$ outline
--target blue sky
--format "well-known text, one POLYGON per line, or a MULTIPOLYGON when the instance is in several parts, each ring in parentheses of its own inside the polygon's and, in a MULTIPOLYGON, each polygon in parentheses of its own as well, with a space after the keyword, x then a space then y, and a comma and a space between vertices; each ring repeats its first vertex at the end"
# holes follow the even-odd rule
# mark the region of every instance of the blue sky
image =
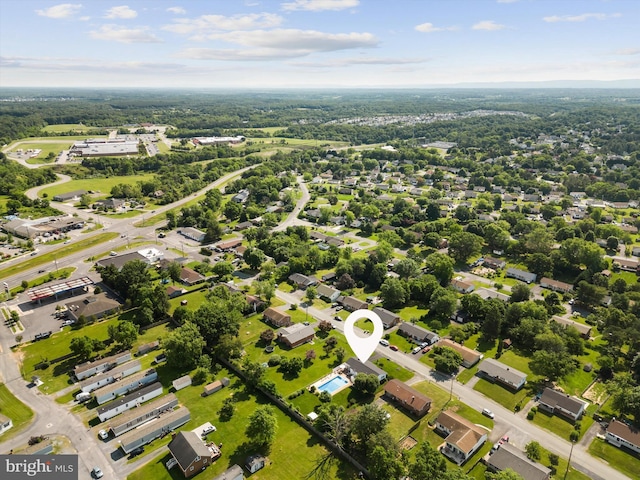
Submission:
POLYGON ((640 79, 640 0, 231 0, 141 1, 71 0, 67 2, 36 0, 1 0, 0 5, 0 86, 175 87, 243 88, 306 87, 413 87, 485 82, 520 82, 640 79))

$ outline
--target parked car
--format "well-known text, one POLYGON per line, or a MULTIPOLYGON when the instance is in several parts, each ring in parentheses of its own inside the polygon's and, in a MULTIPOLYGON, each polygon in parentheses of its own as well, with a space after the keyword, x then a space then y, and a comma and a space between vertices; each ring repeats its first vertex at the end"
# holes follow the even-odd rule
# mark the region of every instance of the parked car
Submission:
POLYGON ((202 436, 205 436, 212 432, 216 431, 216 427, 214 426, 209 426, 202 431, 202 436))
POLYGON ((101 429, 98 433, 99 438, 103 440, 104 440, 108 439, 109 435, 107 431, 103 429, 101 429))
POLYGON ((381 339, 379 342, 381 345, 386 347, 390 345, 388 341, 384 339, 381 339))
POLYGON ((97 479, 102 478, 104 474, 103 473, 101 469, 97 466, 96 466, 92 469, 91 473, 93 477, 97 479))
POLYGON ((398 347, 394 345, 390 345, 389 348, 394 351, 398 351, 399 349, 398 347))
POLYGON ((422 349, 422 353, 425 354, 429 352, 431 347, 427 346, 422 349))
POLYGON ((144 446, 142 446, 138 447, 130 452, 129 458, 133 458, 143 453, 144 451, 144 446))
POLYGON ((414 348, 413 347, 412 354, 416 354, 421 351, 421 347, 419 346, 418 346, 414 348))
POLYGON ((509 436, 506 435, 502 437, 500 441, 501 445, 503 443, 508 443, 509 441, 509 436))
POLYGON ((481 413, 489 418, 493 419, 495 416, 495 414, 490 410, 486 408, 484 408, 481 413))

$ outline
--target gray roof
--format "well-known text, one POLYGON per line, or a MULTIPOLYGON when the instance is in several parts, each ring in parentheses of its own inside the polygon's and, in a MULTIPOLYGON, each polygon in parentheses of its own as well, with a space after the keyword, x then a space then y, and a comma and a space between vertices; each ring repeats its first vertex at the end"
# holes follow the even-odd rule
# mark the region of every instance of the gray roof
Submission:
POLYGON ((310 325, 306 326, 303 324, 295 324, 288 327, 284 327, 278 331, 279 335, 284 338, 286 338, 289 343, 293 344, 307 337, 314 335, 315 331, 314 327, 310 325))
POLYGON ((357 373, 372 374, 378 376, 383 375, 387 376, 387 373, 376 365, 369 361, 363 363, 355 357, 351 357, 346 363, 351 369, 357 373))
POLYGON ((114 409, 115 408, 120 405, 123 405, 133 400, 149 393, 159 388, 162 389, 162 384, 159 382, 155 382, 154 384, 148 385, 129 394, 118 398, 100 407, 96 411, 98 415, 99 415, 114 409))
POLYGON ((172 393, 169 394, 159 397, 143 404, 138 407, 123 413, 109 420, 109 424, 111 428, 117 428, 130 422, 133 420, 157 409, 161 409, 166 406, 167 410, 177 403, 177 397, 172 393))
POLYGON ((124 372, 132 369, 133 368, 141 369, 141 365, 139 360, 134 360, 122 364, 114 368, 83 380, 80 384, 81 389, 85 388, 88 386, 92 385, 101 380, 110 378, 114 377, 118 377, 124 372))
POLYGON ((480 365, 478 369, 479 371, 484 373, 489 376, 514 385, 518 385, 527 378, 527 374, 526 374, 504 364, 494 359, 486 358, 480 365))
POLYGON ((380 307, 375 307, 373 310, 381 319, 384 324, 392 323, 401 317, 396 314, 384 308, 380 307))
POLYGON ((399 327, 399 331, 403 332, 408 335, 420 339, 425 339, 429 333, 433 333, 417 325, 407 322, 403 322, 399 327))
POLYGON ((559 407, 567 411, 577 414, 582 409, 585 404, 586 403, 574 397, 572 397, 562 392, 549 388, 545 388, 539 402, 554 407, 559 407))
POLYGON ((118 270, 122 268, 125 263, 135 260, 139 260, 148 263, 146 257, 145 257, 136 251, 117 256, 110 256, 106 258, 100 260, 95 263, 101 267, 105 267, 109 265, 114 265, 118 270))
POLYGON ((196 457, 211 457, 211 453, 208 448, 197 434, 191 431, 181 431, 172 439, 168 446, 169 449, 183 471, 186 471, 191 464, 195 461, 196 457))
POLYGON ((229 468, 229 469, 217 476, 211 480, 234 480, 239 477, 244 479, 244 473, 242 469, 239 465, 235 464, 229 468))
POLYGON ((514 268, 508 268, 507 271, 507 276, 514 276, 522 278, 527 280, 528 281, 534 282, 536 279, 537 275, 534 273, 529 272, 522 270, 514 268))
POLYGON ((499 449, 489 456, 487 464, 496 470, 501 471, 509 468, 521 476, 525 480, 546 480, 550 474, 551 470, 539 463, 529 460, 524 453, 508 443, 503 443, 499 449))

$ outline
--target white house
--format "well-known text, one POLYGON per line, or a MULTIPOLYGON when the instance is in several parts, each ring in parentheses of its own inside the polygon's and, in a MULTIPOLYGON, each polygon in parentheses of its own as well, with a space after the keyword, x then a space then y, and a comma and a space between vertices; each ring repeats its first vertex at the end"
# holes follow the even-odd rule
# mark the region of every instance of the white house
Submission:
POLYGON ((619 421, 614 418, 608 425, 605 437, 607 442, 618 447, 625 447, 639 454, 640 454, 640 430, 625 423, 619 421))
POLYGON ((449 410, 439 414, 436 420, 435 428, 437 432, 445 435, 445 446, 441 448, 441 452, 457 464, 460 465, 467 461, 477 451, 478 451, 487 439, 487 430, 476 425, 464 418, 449 410))

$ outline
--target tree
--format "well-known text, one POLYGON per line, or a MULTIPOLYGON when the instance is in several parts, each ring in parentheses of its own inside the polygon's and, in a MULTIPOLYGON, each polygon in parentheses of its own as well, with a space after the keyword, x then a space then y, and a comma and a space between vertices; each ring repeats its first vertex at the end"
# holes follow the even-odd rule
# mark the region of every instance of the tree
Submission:
POLYGON ((352 434, 356 436, 359 441, 360 445, 366 446, 372 436, 383 430, 387 425, 389 420, 386 411, 374 403, 370 403, 361 408, 354 416, 351 430, 352 434))
POLYGON ((466 262, 468 258, 479 253, 482 247, 483 239, 477 235, 467 232, 462 231, 453 233, 450 238, 448 251, 450 256, 457 262, 462 263, 466 262))
POLYGON ((318 325, 319 330, 322 332, 326 333, 330 332, 333 328, 333 326, 331 322, 326 320, 321 320, 318 325))
POLYGON ((275 295, 275 283, 271 280, 263 280, 265 281, 256 282, 255 287, 256 285, 256 294, 263 298, 269 305, 271 300, 275 295))
POLYGON ((438 286, 431 296, 429 303, 429 315, 442 320, 448 319, 455 311, 457 304, 457 298, 454 292, 448 289, 447 289, 438 286))
POLYGON ((235 294, 227 299, 223 298, 211 296, 197 309, 194 315, 194 322, 198 327, 208 346, 213 348, 223 335, 237 336, 240 326, 240 322, 243 318, 242 311, 246 309, 246 301, 241 301, 241 294, 235 294))
POLYGON ((243 254, 243 259, 252 270, 259 270, 261 265, 265 262, 266 257, 263 251, 258 248, 252 247, 248 247, 243 254))
POLYGON ((131 348, 138 335, 138 327, 131 322, 127 321, 122 321, 115 324, 110 324, 108 328, 108 336, 112 341, 121 345, 125 349, 131 348))
POLYGON ((167 358, 168 365, 180 369, 189 370, 195 367, 199 358, 202 354, 205 342, 197 326, 191 322, 186 322, 185 324, 169 333, 164 339, 163 344, 167 358))
POLYGON ((280 366, 280 370, 284 373, 292 377, 297 377, 300 373, 304 365, 304 360, 300 357, 293 357, 291 358, 282 358, 280 366))
POLYGON ((551 257, 542 253, 536 253, 529 255, 526 261, 526 264, 530 272, 537 274, 539 276, 549 276, 553 270, 553 261, 551 257))
POLYGON ((407 280, 411 277, 417 276, 420 271, 420 267, 417 262, 409 258, 406 258, 399 261, 394 268, 395 272, 399 275, 401 279, 407 280))
POLYGON ((606 241, 607 249, 610 250, 614 250, 614 251, 618 249, 619 241, 618 237, 613 236, 609 236, 606 241))
POLYGON ((305 352, 305 362, 307 363, 311 363, 316 357, 316 353, 314 349, 310 349, 305 352))
POLYGON ((337 361, 340 365, 342 363, 346 355, 346 350, 342 347, 340 347, 336 349, 335 353, 337 361))
POLYGON ((97 350, 101 343, 99 340, 91 338, 87 336, 73 338, 70 342, 70 351, 79 357, 84 360, 88 359, 95 350, 97 350))
POLYGON ((395 278, 387 278, 380 288, 380 295, 386 307, 392 308, 404 306, 408 298, 408 292, 405 283, 399 279, 395 278))
POLYGON ((265 344, 269 345, 273 341, 275 337, 275 332, 271 329, 269 328, 260 333, 260 338, 265 344))
POLYGON ((238 203, 232 201, 228 201, 225 206, 223 212, 225 216, 229 220, 233 221, 238 219, 243 211, 243 206, 238 203))
POLYGON ((232 275, 235 269, 231 263, 227 261, 220 261, 214 265, 212 270, 214 274, 218 276, 219 279, 223 279, 228 277, 232 275))
POLYGON ((414 457, 414 462, 409 465, 408 472, 409 477, 416 479, 439 479, 447 470, 445 458, 426 441, 420 444, 419 448, 414 457))
POLYGON ((366 395, 373 395, 380 384, 377 375, 371 374, 358 373, 355 378, 353 388, 358 391, 366 395))
POLYGON ((602 287, 598 287, 583 280, 578 283, 576 291, 576 298, 581 302, 587 305, 594 306, 598 306, 606 294, 606 290, 602 287))
POLYGON ((313 305, 313 302, 317 296, 317 288, 313 286, 308 286, 305 292, 305 297, 309 306, 313 305))
POLYGON ((402 477, 405 471, 404 466, 394 448, 390 450, 378 445, 372 449, 367 457, 368 463, 368 467, 374 480, 396 480, 402 477))
POLYGON ((168 314, 170 307, 169 299, 167 294, 166 289, 162 284, 157 284, 153 289, 151 296, 152 305, 151 306, 153 313, 153 319, 157 320, 161 320, 165 318, 168 314))
POLYGON ((425 262, 426 270, 435 277, 439 281, 440 285, 445 286, 449 284, 453 276, 454 270, 454 262, 450 256, 435 252, 426 257, 425 262))
POLYGON ((548 378, 553 381, 563 377, 575 371, 576 367, 574 360, 568 352, 554 352, 539 350, 534 352, 531 360, 529 363, 529 367, 534 374, 548 378))
POLYGON ((511 295, 509 301, 511 303, 515 303, 527 301, 530 299, 531 292, 528 286, 523 283, 519 283, 512 287, 511 291, 511 295))
POLYGON ((541 456, 541 448, 540 444, 536 441, 531 441, 525 445, 525 450, 527 457, 532 460, 536 461, 540 460, 541 456))
POLYGON ((523 480, 523 477, 510 468, 506 469, 496 473, 491 473, 487 472, 487 480, 523 480))
POLYGON ((259 407, 249 416, 249 421, 245 433, 247 438, 251 438, 256 445, 261 446, 270 445, 275 438, 278 428, 278 422, 272 407, 267 405, 259 407))
POLYGON ((492 250, 504 250, 509 243, 510 237, 509 232, 505 230, 495 223, 490 223, 485 227, 484 234, 484 238, 487 243, 488 247, 492 250))
POLYGON ((169 276, 174 283, 179 282, 180 280, 181 275, 182 267, 179 262, 175 261, 172 261, 167 264, 167 269, 169 276))
POLYGON ((462 362, 462 358, 459 353, 449 347, 436 347, 434 350, 434 362, 436 370, 448 374, 453 374, 457 372, 462 362))

